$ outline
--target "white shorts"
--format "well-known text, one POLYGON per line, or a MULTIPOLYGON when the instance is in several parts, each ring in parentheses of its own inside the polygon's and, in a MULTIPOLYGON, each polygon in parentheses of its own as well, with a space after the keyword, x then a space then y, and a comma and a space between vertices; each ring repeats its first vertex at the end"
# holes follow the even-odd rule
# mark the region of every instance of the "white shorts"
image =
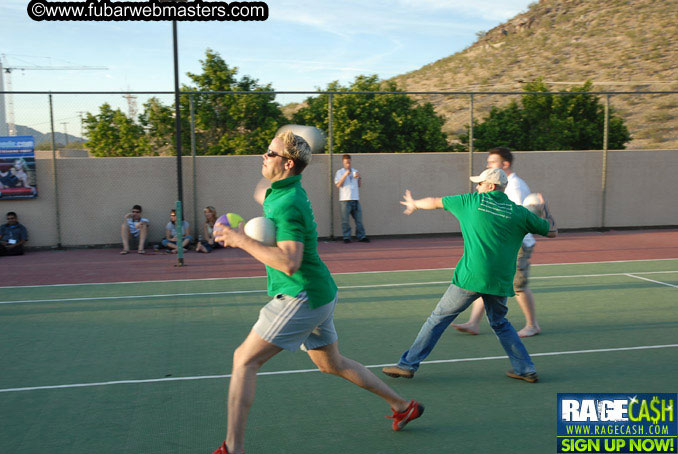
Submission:
POLYGON ((329 303, 313 309, 309 307, 306 291, 294 297, 282 294, 277 295, 261 309, 259 318, 253 327, 254 331, 263 339, 281 348, 293 351, 298 350, 301 346, 303 350, 313 350, 336 342, 338 338, 333 322, 334 309, 337 302, 337 296, 329 303))

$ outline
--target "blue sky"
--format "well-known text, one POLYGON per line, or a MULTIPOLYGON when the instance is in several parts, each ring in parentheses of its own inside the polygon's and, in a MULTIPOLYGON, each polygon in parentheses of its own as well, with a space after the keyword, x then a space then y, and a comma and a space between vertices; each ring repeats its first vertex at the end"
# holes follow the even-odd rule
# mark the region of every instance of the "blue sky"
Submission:
MULTIPOLYGON (((461 50, 475 41, 477 32, 488 30, 525 10, 531 2, 523 0, 374 0, 369 2, 354 0, 268 0, 269 20, 262 22, 181 22, 178 26, 181 82, 188 82, 185 72, 200 72, 200 61, 208 48, 218 51, 228 64, 239 68, 239 75, 248 75, 279 90, 316 90, 335 80, 346 84, 361 74, 376 74, 383 79, 414 70, 461 50)), ((17 71, 12 74, 13 89, 31 91, 116 91, 173 90, 171 22, 33 22, 26 13, 27 0, 0 0, 0 53, 5 54, 9 66, 55 65, 60 66, 107 66, 106 71, 17 71)), ((28 97, 15 96, 16 124, 36 124, 36 129, 45 130, 45 116, 36 114, 28 97)), ((101 99, 78 97, 61 100, 57 120, 71 121, 75 111, 88 111, 100 104, 101 99)), ((121 97, 110 95, 109 103, 123 107, 125 102, 121 97)), ((300 97, 281 97, 280 102, 298 101, 300 97)), ((78 127, 68 131, 78 134, 78 127)))

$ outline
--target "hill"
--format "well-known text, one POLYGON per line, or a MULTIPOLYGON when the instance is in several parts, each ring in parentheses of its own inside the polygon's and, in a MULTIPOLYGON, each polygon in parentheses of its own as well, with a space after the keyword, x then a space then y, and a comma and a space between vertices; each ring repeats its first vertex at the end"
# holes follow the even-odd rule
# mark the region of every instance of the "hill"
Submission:
MULTIPOLYGON (((51 133, 42 133, 30 127, 20 125, 16 125, 17 135, 20 136, 33 136, 36 148, 40 145, 49 145, 51 148, 51 133)), ((85 141, 81 138, 68 134, 67 136, 63 133, 59 132, 55 132, 54 135, 57 147, 65 145, 67 143, 72 144, 85 141), (69 142, 65 142, 67 138, 69 142)))
MULTIPOLYGON (((678 0, 542 0, 531 4, 527 11, 485 33, 480 32, 478 40, 466 49, 409 73, 394 78, 400 88, 410 91, 521 91, 523 82, 543 77, 553 91, 559 91, 592 80, 595 91, 655 91, 678 90, 678 5, 678 0)), ((626 121, 633 138, 626 148, 678 149, 678 94, 665 95, 616 95, 611 97, 611 104, 626 121)), ((420 97, 434 104, 438 112, 446 118, 445 130, 452 138, 465 131, 464 126, 469 124, 468 96, 440 96, 420 97)), ((492 105, 503 106, 516 96, 474 96, 475 119, 483 119, 492 105)))

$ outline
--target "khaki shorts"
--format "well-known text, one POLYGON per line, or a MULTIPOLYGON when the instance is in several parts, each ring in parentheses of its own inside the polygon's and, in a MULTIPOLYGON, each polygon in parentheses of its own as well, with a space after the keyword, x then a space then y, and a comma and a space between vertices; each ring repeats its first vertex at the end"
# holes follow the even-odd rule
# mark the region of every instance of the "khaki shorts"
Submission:
POLYGON ((526 288, 528 284, 530 264, 530 260, 534 247, 527 247, 523 245, 520 249, 517 257, 516 270, 513 285, 515 292, 522 292, 526 288))
POLYGON ((261 309, 259 318, 253 327, 254 331, 263 339, 283 349, 294 351, 299 349, 306 350, 313 350, 336 342, 338 337, 333 322, 334 309, 337 302, 337 296, 329 303, 314 309, 310 308, 306 291, 294 297, 282 294, 277 295, 261 309))

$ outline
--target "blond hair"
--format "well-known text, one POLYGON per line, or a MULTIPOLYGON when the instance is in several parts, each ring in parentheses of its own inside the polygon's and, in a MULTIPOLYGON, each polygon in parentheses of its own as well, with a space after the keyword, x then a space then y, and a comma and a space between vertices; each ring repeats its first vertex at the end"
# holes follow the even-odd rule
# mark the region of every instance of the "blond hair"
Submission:
POLYGON ((216 221, 217 217, 217 213, 216 209, 212 206, 206 206, 204 210, 208 211, 211 215, 211 219, 210 219, 206 222, 210 223, 214 223, 216 221))
POLYGON ((310 146, 306 140, 301 136, 297 135, 290 131, 287 131, 275 136, 283 142, 285 156, 291 159, 295 162, 295 174, 300 174, 310 162, 312 157, 312 154, 310 146))

